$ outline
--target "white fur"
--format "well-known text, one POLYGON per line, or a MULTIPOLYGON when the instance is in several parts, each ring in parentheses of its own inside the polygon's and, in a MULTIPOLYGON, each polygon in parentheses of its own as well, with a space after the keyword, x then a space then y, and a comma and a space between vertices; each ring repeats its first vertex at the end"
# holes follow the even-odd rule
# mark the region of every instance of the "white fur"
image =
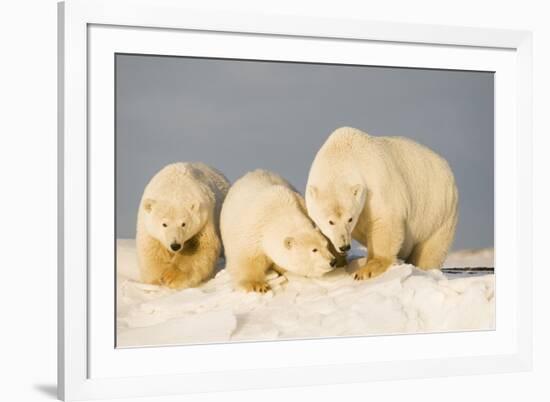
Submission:
POLYGON ((334 131, 317 153, 310 170, 306 191, 306 202, 308 213, 337 249, 349 245, 352 237, 368 247, 370 268, 359 274, 359 278, 374 276, 382 272, 399 257, 423 268, 440 268, 453 240, 458 212, 458 194, 450 167, 444 159, 426 147, 403 137, 374 137, 354 128, 344 127, 334 131))
POLYGON ((221 212, 221 234, 224 245, 227 267, 237 285, 247 290, 266 291, 265 273, 270 267, 280 271, 290 271, 301 275, 315 277, 330 271, 334 258, 328 249, 329 244, 326 238, 315 228, 313 223, 307 216, 303 199, 286 181, 276 174, 263 170, 257 170, 247 174, 241 178, 230 188, 221 212))
POLYGON ((218 224, 221 205, 230 184, 222 174, 202 163, 175 163, 165 167, 154 176, 144 190, 138 213, 136 238, 137 242, 138 254, 143 280, 150 283, 163 283, 177 288, 197 285, 212 273, 221 250, 218 224), (170 247, 175 244, 181 245, 181 249, 175 252, 170 247), (188 245, 193 238, 193 251, 188 245))

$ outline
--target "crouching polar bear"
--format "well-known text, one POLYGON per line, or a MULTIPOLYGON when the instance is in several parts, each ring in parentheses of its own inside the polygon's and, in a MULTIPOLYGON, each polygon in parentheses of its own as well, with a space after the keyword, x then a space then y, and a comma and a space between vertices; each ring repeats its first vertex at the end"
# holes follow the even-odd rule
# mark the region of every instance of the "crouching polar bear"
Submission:
POLYGON ((142 280, 147 283, 165 285, 172 288, 182 288, 196 286, 212 275, 222 248, 219 236, 219 217, 221 205, 229 187, 229 182, 222 174, 202 163, 174 163, 163 168, 153 177, 144 190, 138 213, 136 238, 138 257, 142 280))
POLYGON ((310 277, 320 276, 334 268, 338 261, 329 250, 329 242, 315 226, 306 213, 304 199, 284 179, 273 173, 263 170, 256 170, 247 174, 235 182, 229 191, 222 208, 220 225, 226 260, 226 266, 237 286, 248 291, 266 292, 269 288, 266 279, 266 271, 271 268, 279 272, 288 271, 310 277))
POLYGON ((426 147, 405 138, 395 137, 374 137, 354 128, 344 127, 334 131, 318 152, 310 169, 306 191, 307 212, 321 230, 342 253, 349 250, 352 237, 368 248, 367 264, 355 272, 355 279, 363 279, 373 277, 385 272, 398 258, 424 269, 441 267, 452 242, 457 221, 458 194, 451 169, 444 159, 426 147))

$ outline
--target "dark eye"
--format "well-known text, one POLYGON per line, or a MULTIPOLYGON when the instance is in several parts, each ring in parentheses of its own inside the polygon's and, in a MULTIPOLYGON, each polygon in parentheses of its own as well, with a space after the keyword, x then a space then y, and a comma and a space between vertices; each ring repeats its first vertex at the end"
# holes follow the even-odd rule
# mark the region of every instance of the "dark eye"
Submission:
POLYGON ((162 224, 163 227, 167 227, 167 224, 165 223, 162 224))
POLYGON ((334 222, 331 220, 329 220, 329 224, 332 225, 334 225, 334 222))
POLYGON ((311 251, 314 253, 316 253, 318 250, 319 249, 315 248, 311 251))
POLYGON ((349 218, 348 223, 351 223, 353 220, 353 218, 349 218))
POLYGON ((186 223, 182 223, 182 225, 180 226, 185 227, 186 225, 186 223))

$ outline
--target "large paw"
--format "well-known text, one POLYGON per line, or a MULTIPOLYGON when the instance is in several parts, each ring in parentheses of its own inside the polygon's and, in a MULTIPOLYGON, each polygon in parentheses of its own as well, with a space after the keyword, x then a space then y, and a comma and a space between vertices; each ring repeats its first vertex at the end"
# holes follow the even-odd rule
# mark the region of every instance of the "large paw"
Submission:
POLYGON ((367 261, 366 265, 358 270, 354 274, 354 280, 362 280, 376 277, 382 274, 390 267, 391 263, 389 260, 385 259, 374 258, 374 259, 367 261))
POLYGON ((241 282, 241 286, 245 291, 249 292, 254 291, 252 292, 264 293, 268 292, 270 289, 270 287, 267 282, 263 281, 247 281, 245 282, 241 282))
POLYGON ((175 289, 180 289, 186 287, 188 280, 187 275, 180 270, 173 268, 165 270, 160 279, 161 284, 170 288, 175 289))

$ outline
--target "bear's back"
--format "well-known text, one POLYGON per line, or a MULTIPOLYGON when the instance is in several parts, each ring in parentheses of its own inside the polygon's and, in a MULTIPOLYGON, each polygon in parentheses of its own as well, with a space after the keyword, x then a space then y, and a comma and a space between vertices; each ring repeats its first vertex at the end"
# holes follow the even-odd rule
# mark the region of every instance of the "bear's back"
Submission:
POLYGON ((280 208, 286 204, 298 205, 297 194, 292 185, 280 176, 272 172, 262 169, 258 169, 246 174, 235 182, 230 189, 224 202, 222 209, 222 227, 224 222, 231 226, 237 222, 244 224, 248 223, 253 224, 258 221, 263 221, 267 217, 274 216, 277 208, 280 208))
POLYGON ((434 227, 440 224, 443 218, 457 214, 458 193, 453 174, 446 160, 431 149, 408 138, 388 136, 374 136, 357 129, 343 126, 332 133, 318 152, 311 169, 308 184, 322 186, 328 183, 339 183, 344 181, 343 177, 355 177, 359 174, 371 193, 371 202, 381 207, 386 206, 412 220, 412 227, 426 226, 421 223, 426 215, 440 216, 441 219, 432 219, 434 227))
POLYGON ((287 193, 295 192, 295 189, 284 179, 280 176, 272 172, 261 169, 257 169, 249 172, 235 182, 229 191, 226 202, 238 202, 244 205, 256 204, 264 200, 273 196, 273 193, 278 192, 282 194, 287 193))
POLYGON ((403 184, 412 192, 430 185, 435 186, 445 183, 450 189, 455 190, 454 177, 448 163, 445 159, 429 148, 408 138, 395 136, 373 136, 353 127, 343 127, 334 131, 329 137, 319 152, 323 170, 332 169, 338 168, 337 165, 348 166, 362 166, 366 171, 365 181, 373 187, 387 187, 388 183, 403 184), (373 176, 368 174, 373 171, 377 173, 373 176), (332 161, 327 165, 326 160, 332 161))
POLYGON ((200 162, 177 162, 166 166, 157 173, 149 182, 144 191, 144 198, 157 198, 176 202, 182 200, 211 198, 212 201, 221 202, 225 196, 229 187, 229 183, 225 177, 218 171, 200 162))
POLYGON ((391 162, 391 168, 400 173, 405 181, 411 186, 411 190, 420 187, 425 188, 431 186, 436 186, 441 183, 445 183, 454 186, 454 177, 451 169, 447 161, 434 151, 427 147, 410 139, 403 137, 371 137, 371 143, 375 143, 383 150, 384 154, 389 156, 388 160, 391 162))
POLYGON ((308 185, 323 186, 327 181, 339 176, 341 172, 353 173, 353 159, 357 157, 362 160, 370 140, 370 136, 366 133, 360 130, 350 127, 341 127, 332 132, 317 153, 311 166, 308 178, 308 185))
POLYGON ((218 191, 225 197, 229 189, 230 184, 227 178, 218 170, 204 163, 200 162, 188 162, 186 167, 190 173, 195 179, 200 180, 209 184, 212 189, 218 191))

